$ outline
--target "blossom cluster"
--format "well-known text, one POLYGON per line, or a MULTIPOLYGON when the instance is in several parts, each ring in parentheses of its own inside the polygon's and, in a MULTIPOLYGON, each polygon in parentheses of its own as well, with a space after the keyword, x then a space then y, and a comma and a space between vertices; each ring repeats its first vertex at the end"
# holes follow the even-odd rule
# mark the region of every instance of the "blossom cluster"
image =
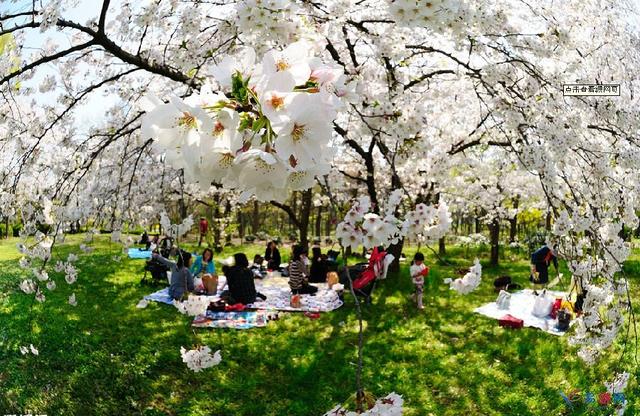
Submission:
POLYGON ((20 348, 19 348, 22 355, 25 355, 30 353, 37 356, 39 355, 39 351, 32 345, 34 344, 30 344, 27 348, 27 346, 20 346, 20 348))
POLYGON ((460 294, 468 294, 475 290, 481 283, 482 267, 477 257, 474 261, 474 265, 470 267, 469 272, 465 274, 462 278, 458 278, 453 280, 449 279, 446 279, 445 282, 450 284, 450 289, 454 290, 460 294))
POLYGON ((160 223, 163 228, 165 235, 166 235, 172 238, 177 239, 185 235, 189 232, 192 227, 194 223, 193 219, 190 215, 185 218, 182 223, 178 224, 173 224, 170 220, 166 213, 167 212, 161 212, 160 223))
POLYGON ((174 300, 173 305, 182 313, 191 316, 196 316, 205 314, 208 307, 210 303, 210 299, 206 296, 199 296, 191 295, 186 300, 180 301, 174 300))
POLYGON ((156 151, 164 155, 166 163, 177 169, 183 169, 187 182, 196 183, 206 189, 213 183, 221 183, 225 188, 242 190, 244 201, 254 194, 260 201, 285 200, 288 190, 303 190, 313 186, 315 176, 328 173, 333 150, 330 144, 332 136, 332 123, 342 105, 341 97, 350 94, 354 86, 346 84, 347 79, 340 67, 324 65, 313 53, 318 45, 298 40, 282 50, 271 50, 257 63, 254 49, 249 48, 239 49, 235 56, 227 56, 210 71, 220 91, 214 93, 212 83, 205 84, 200 91, 184 99, 172 95, 166 104, 151 95, 143 106, 147 112, 142 121, 142 138, 153 138, 156 151))
POLYGON ((187 367, 193 371, 197 372, 210 367, 218 365, 221 361, 220 349, 211 355, 211 348, 207 346, 202 346, 191 350, 187 350, 183 347, 180 349, 183 362, 186 363, 187 367))
POLYGON ((346 215, 343 221, 338 224, 336 230, 336 236, 340 241, 343 247, 351 247, 353 250, 362 244, 365 248, 370 248, 382 245, 392 244, 399 241, 401 237, 401 223, 393 214, 400 200, 394 194, 389 199, 385 217, 382 217, 378 214, 369 212, 371 208, 371 203, 368 196, 362 197, 355 201, 353 205, 346 215))
POLYGON ((448 206, 445 202, 440 202, 437 207, 431 206, 421 203, 416 205, 415 210, 406 214, 403 226, 403 235, 411 239, 414 239, 421 243, 430 242, 435 241, 445 236, 450 229, 452 221, 448 206))
POLYGON ((403 404, 404 402, 403 397, 395 393, 391 393, 386 396, 378 399, 372 407, 362 413, 357 413, 353 411, 349 411, 339 405, 324 414, 324 416, 401 416, 403 413, 403 404))

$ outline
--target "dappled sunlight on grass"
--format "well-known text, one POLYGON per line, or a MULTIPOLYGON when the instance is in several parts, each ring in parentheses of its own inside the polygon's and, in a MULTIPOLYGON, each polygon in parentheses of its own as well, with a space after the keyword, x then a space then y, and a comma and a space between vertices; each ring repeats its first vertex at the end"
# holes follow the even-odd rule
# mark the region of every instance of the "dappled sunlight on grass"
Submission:
MULTIPOLYGON (((31 319, 36 331, 30 332, 29 308, 33 299, 16 289, 22 274, 16 263, 15 241, 0 242, 0 322, 0 392, 0 409, 14 412, 27 408, 51 414, 232 415, 318 415, 353 395, 358 325, 350 295, 341 309, 312 320, 299 313, 280 313, 281 318, 264 328, 243 331, 191 329, 189 317, 179 314, 175 307, 151 302, 145 310, 134 307, 143 296, 160 288, 140 284, 144 260, 111 261, 121 250, 100 237, 92 254, 80 254, 78 282, 70 286, 57 274, 58 290, 47 293, 47 302, 33 306, 31 319), (182 363, 179 348, 205 344, 222 351, 221 365, 194 374, 182 363), (40 357, 21 356, 18 347, 32 343, 40 349, 40 357), (68 306, 67 297, 75 291, 79 306, 68 306)), ((491 282, 497 275, 510 274, 517 283, 527 286, 527 257, 507 252, 502 267, 483 269, 483 281, 478 290, 467 296, 458 295, 441 282, 445 277, 457 278, 456 269, 469 267, 476 253, 449 247, 448 261, 454 266, 439 265, 425 249, 432 270, 425 296, 425 311, 418 311, 410 297, 413 288, 404 263, 402 272, 378 283, 372 305, 364 306, 365 340, 363 381, 366 389, 378 396, 395 391, 405 396, 407 416, 478 414, 560 414, 564 407, 557 391, 575 388, 601 390, 601 382, 611 377, 620 349, 593 368, 585 368, 565 340, 533 329, 507 330, 499 327, 496 321, 473 313, 473 309, 496 298, 491 282)), ((625 267, 631 278, 633 295, 637 297, 640 257, 636 253, 625 267)), ((70 237, 59 256, 77 251, 78 237, 70 237)), ((634 380, 628 394, 633 412, 638 391, 634 380)), ((217 261, 241 249, 234 247, 214 256, 217 261)), ((264 250, 259 244, 247 248, 249 257, 264 250)), ((410 248, 404 249, 408 257, 414 255, 410 248)), ((479 256, 486 266, 486 255, 479 256)))

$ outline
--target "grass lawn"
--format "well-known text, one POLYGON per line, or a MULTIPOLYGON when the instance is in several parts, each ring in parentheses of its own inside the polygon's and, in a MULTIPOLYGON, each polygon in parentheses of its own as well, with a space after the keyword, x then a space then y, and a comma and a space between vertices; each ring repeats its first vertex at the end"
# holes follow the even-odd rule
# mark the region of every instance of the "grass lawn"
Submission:
MULTIPOLYGON (((37 413, 50 415, 320 415, 354 394, 357 324, 350 295, 343 307, 316 320, 292 312, 262 328, 242 331, 230 330, 191 329, 190 319, 167 305, 152 303, 145 309, 135 309, 136 302, 157 288, 140 285, 144 261, 124 258, 120 263, 112 259, 122 250, 102 236, 96 240, 94 253, 80 255, 78 282, 69 287, 60 274, 51 273, 59 288, 47 294, 47 302, 32 306, 34 296, 23 294, 18 287, 22 274, 17 263, 16 240, 0 241, 0 413, 37 413), (179 349, 205 343, 214 350, 222 349, 222 364, 195 374, 182 363, 179 349), (33 343, 39 350, 39 356, 19 354, 19 346, 33 343), (75 291, 79 306, 68 306, 67 297, 75 291)), ((409 298, 412 288, 405 263, 399 275, 391 275, 377 286, 373 305, 365 307, 365 361, 364 380, 366 389, 378 397, 394 391, 405 397, 405 415, 564 415, 565 407, 558 392, 576 388, 598 393, 604 390, 601 383, 610 378, 617 368, 632 372, 632 380, 625 394, 630 403, 627 414, 639 414, 640 406, 633 353, 621 357, 621 345, 594 367, 585 367, 565 340, 534 329, 504 330, 493 320, 473 313, 473 308, 495 299, 492 282, 496 276, 507 273, 525 286, 528 274, 527 254, 507 251, 499 269, 484 269, 481 288, 467 296, 458 295, 440 282, 447 277, 456 277, 455 268, 471 266, 474 254, 449 246, 448 266, 438 265, 429 250, 423 250, 432 269, 425 310, 419 312, 409 298)), ((639 301, 640 256, 637 252, 627 264, 635 301, 639 301)), ((79 238, 70 238, 55 257, 78 251, 79 238)), ((242 249, 251 257, 264 246, 246 245, 242 249)), ((233 247, 215 257, 219 260, 242 248, 233 247)), ((487 253, 481 253, 481 260, 486 263, 487 253)), ((404 249, 409 257, 415 250, 404 249)))

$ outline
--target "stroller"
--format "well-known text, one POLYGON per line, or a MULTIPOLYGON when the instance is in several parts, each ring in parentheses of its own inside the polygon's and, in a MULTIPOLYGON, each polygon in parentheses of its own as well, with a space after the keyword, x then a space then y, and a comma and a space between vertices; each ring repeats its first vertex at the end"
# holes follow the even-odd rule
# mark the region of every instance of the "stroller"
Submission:
MULTIPOLYGON (((376 248, 374 248, 368 263, 360 263, 353 266, 349 267, 349 275, 352 277, 354 293, 358 296, 364 298, 365 304, 371 304, 372 300, 372 296, 377 280, 386 278, 387 271, 390 264, 393 260, 394 256, 376 248)), ((345 271, 341 280, 345 283, 349 283, 345 271)))

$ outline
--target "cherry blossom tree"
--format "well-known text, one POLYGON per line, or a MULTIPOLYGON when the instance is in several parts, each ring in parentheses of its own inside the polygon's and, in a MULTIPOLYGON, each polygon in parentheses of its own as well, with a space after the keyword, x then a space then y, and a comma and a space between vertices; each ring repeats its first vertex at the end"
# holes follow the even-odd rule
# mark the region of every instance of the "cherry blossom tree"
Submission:
MULTIPOLYGON (((367 193, 374 214, 381 215, 380 199, 397 189, 414 199, 436 196, 457 184, 448 173, 459 155, 476 159, 468 170, 482 169, 483 153, 513 163, 513 168, 534 178, 555 220, 553 235, 576 280, 589 294, 573 342, 581 347, 580 356, 590 363, 611 344, 631 311, 626 278, 621 267, 630 250, 620 235, 623 226, 638 227, 640 146, 638 135, 638 74, 640 47, 637 31, 628 22, 639 14, 629 1, 544 1, 535 5, 525 0, 457 1, 335 1, 242 0, 234 2, 179 1, 92 3, 85 21, 73 17, 75 1, 56 1, 14 2, 0 10, 0 200, 3 219, 19 218, 25 224, 23 235, 53 247, 68 224, 96 220, 117 229, 144 216, 157 215, 168 194, 181 195, 193 185, 207 191, 212 183, 241 192, 241 202, 252 196, 267 201, 282 201, 289 191, 305 191, 337 170, 367 193), (562 83, 622 83, 619 97, 563 96, 562 83), (103 118, 87 124, 79 119, 82 108, 100 106, 103 118), (28 45, 34 35, 43 39, 35 49, 28 45), (52 227, 36 235, 38 221, 52 227), (149 205, 155 214, 135 209, 149 205)), ((497 187, 496 201, 515 192, 497 187)))

